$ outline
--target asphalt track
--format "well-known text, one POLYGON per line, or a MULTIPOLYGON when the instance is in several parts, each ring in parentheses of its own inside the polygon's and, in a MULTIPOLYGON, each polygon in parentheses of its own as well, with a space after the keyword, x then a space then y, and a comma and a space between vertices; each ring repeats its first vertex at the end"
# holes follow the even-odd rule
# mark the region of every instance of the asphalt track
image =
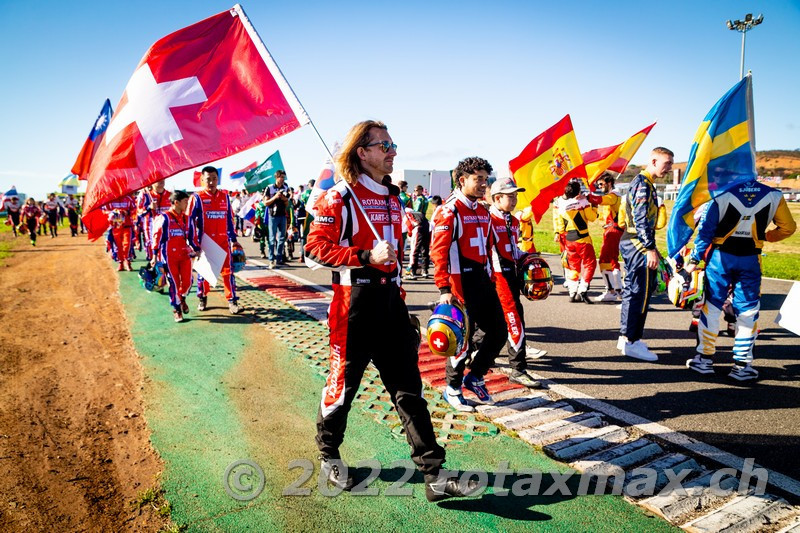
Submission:
MULTIPOLYGON (((685 361, 694 355, 694 334, 689 331, 690 313, 674 308, 663 295, 654 297, 647 321, 645 339, 652 350, 659 355, 659 362, 647 363, 622 356, 616 348, 619 324, 619 310, 612 304, 570 303, 565 290, 558 284, 547 301, 524 303, 528 344, 548 351, 548 355, 532 364, 530 370, 555 382, 743 458, 754 458, 756 463, 796 479, 800 477, 800 398, 800 342, 797 336, 773 323, 791 285, 790 281, 764 280, 762 284, 762 304, 759 324, 761 331, 756 344, 754 366, 760 371, 760 380, 755 385, 741 385, 726 377, 731 365, 732 338, 722 335, 718 338, 715 375, 703 376, 685 369, 685 361)), ((432 279, 404 282, 409 310, 425 324, 430 313, 427 303, 439 298, 432 279)), ((313 271, 296 261, 281 269, 323 287, 330 288, 330 271, 313 271)), ((559 281, 563 281, 560 263, 557 256, 545 256, 559 281)), ((244 237, 242 241, 249 258, 258 258, 257 244, 244 237)), ((602 292, 602 281, 596 277, 590 290, 594 296, 602 292)))

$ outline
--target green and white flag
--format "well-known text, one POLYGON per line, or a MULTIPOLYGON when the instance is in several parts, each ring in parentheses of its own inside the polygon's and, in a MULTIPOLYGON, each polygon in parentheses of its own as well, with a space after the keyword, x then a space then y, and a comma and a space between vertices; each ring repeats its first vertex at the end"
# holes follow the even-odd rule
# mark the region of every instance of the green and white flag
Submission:
POLYGON ((271 155, 261 164, 257 167, 245 173, 245 189, 249 192, 263 191, 269 185, 275 182, 275 173, 279 170, 285 170, 278 150, 271 155))

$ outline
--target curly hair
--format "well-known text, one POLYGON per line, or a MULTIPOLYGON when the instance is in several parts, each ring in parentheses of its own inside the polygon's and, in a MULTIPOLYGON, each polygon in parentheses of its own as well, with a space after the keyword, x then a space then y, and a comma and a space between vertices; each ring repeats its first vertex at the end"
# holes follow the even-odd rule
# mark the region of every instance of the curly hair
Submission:
POLYGON ((474 174, 478 171, 482 170, 487 172, 490 175, 493 170, 493 168, 489 162, 482 158, 478 157, 469 157, 460 161, 454 171, 455 181, 457 185, 460 177, 474 174))

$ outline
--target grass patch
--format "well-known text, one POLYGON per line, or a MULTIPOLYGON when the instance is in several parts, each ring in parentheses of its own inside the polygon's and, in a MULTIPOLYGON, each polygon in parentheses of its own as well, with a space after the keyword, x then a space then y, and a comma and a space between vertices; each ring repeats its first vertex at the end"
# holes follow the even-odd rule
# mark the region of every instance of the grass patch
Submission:
POLYGON ((0 222, 0 266, 4 266, 6 259, 13 255, 12 249, 14 245, 14 239, 11 227, 0 222))

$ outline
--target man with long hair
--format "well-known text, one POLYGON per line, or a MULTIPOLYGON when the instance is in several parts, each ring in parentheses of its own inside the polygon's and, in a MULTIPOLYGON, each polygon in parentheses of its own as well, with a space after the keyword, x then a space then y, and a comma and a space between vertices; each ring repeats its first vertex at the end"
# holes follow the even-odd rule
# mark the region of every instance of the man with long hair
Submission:
POLYGON ((353 480, 340 456, 339 448, 343 441, 349 411, 367 364, 371 361, 377 369, 403 424, 413 460, 425 478, 426 496, 429 501, 464 495, 455 479, 446 479, 439 475, 445 456, 444 449, 437 443, 426 402, 422 394, 422 383, 418 367, 419 330, 411 321, 400 285, 402 258, 397 248, 401 238, 402 208, 396 187, 392 186, 389 178, 397 148, 383 123, 375 121, 357 123, 349 132, 336 158, 336 168, 341 180, 316 201, 314 218, 304 252, 308 267, 332 269, 333 296, 328 319, 330 334, 330 368, 317 417, 317 444, 320 451, 321 472, 331 484, 343 490, 351 490, 353 480))

